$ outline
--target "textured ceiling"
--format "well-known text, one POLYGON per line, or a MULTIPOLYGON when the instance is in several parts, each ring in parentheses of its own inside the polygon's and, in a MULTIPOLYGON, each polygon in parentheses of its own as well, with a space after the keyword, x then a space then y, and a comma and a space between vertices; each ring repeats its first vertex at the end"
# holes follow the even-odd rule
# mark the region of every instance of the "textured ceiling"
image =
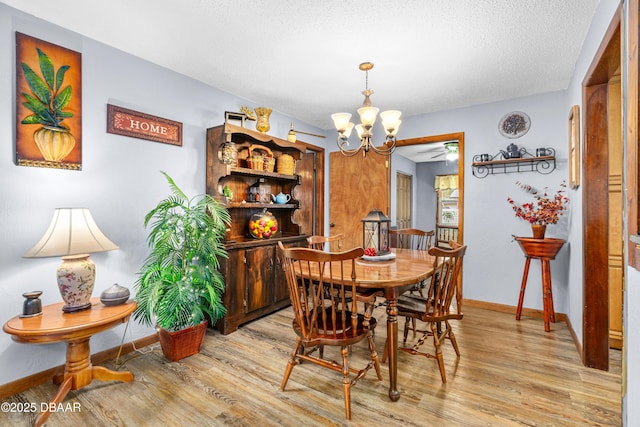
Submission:
POLYGON ((324 129, 332 128, 330 114, 339 111, 355 112, 362 102, 365 74, 357 68, 361 62, 372 61, 376 66, 369 73, 369 87, 375 91, 371 102, 382 110, 399 109, 407 116, 564 89, 568 86, 578 55, 599 0, 330 0, 314 1, 292 0, 27 0, 0 0, 8 5, 147 60, 324 129))

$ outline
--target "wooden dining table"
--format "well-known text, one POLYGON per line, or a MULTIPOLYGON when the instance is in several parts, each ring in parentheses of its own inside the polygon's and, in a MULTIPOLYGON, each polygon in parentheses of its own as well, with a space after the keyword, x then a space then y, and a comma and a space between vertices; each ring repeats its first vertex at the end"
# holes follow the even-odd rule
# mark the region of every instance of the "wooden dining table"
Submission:
POLYGON ((430 277, 433 273, 434 269, 435 258, 424 251, 398 248, 391 251, 396 255, 395 259, 386 261, 369 261, 361 258, 356 261, 356 281, 358 288, 373 292, 379 291, 384 297, 386 302, 388 349, 389 391, 389 397, 392 401, 396 401, 401 397, 397 387, 397 364, 398 344, 397 303, 398 297, 415 285, 430 277))

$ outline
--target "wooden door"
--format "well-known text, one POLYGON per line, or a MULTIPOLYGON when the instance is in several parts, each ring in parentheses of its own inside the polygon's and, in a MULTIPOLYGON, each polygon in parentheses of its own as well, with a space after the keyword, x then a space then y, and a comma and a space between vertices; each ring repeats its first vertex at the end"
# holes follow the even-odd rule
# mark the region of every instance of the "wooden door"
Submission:
POLYGON ((390 192, 389 157, 370 151, 366 156, 358 155, 347 157, 339 152, 330 152, 330 236, 341 233, 345 236, 342 245, 343 249, 362 246, 362 219, 374 208, 380 209, 386 216, 390 217, 390 192))
POLYGON ((397 171, 396 182, 396 224, 398 229, 407 228, 412 228, 412 176, 397 171))
POLYGON ((324 208, 323 190, 324 184, 323 176, 324 172, 322 159, 325 152, 313 151, 309 150, 302 154, 300 159, 296 163, 296 174, 300 176, 300 183, 294 190, 292 194, 295 200, 299 201, 303 208, 296 210, 293 216, 293 221, 300 226, 300 233, 306 235, 322 234, 324 218, 323 212, 324 208))
POLYGON ((622 349, 623 335, 623 284, 624 274, 623 251, 623 225, 622 220, 623 198, 622 184, 623 168, 623 151, 621 109, 621 79, 619 73, 609 80, 607 114, 609 122, 608 129, 608 202, 609 211, 608 232, 609 308, 609 344, 611 348, 622 349))

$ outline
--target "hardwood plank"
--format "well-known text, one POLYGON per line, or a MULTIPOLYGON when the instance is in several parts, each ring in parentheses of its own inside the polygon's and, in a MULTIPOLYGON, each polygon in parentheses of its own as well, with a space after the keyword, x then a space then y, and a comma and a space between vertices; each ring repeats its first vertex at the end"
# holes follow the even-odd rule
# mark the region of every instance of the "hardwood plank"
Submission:
MULTIPOLYGON (((289 307, 243 326, 228 336, 209 328, 201 353, 178 362, 170 362, 163 357, 158 343, 126 356, 123 368, 134 372, 135 382, 125 383, 96 381, 81 390, 71 391, 63 404, 79 404, 81 411, 58 411, 50 416, 48 425, 135 426, 301 426, 351 425, 356 426, 582 426, 586 425, 621 426, 621 356, 619 351, 611 350, 609 372, 583 367, 566 323, 559 322, 546 334, 540 318, 523 316, 518 322, 512 314, 472 306, 466 308, 464 320, 452 324, 462 355, 457 360, 450 342, 443 347, 448 382, 442 385, 436 361, 400 352, 398 379, 401 397, 397 403, 388 399, 388 369, 382 365, 383 381, 379 382, 371 372, 352 389, 352 422, 345 421, 340 374, 309 364, 295 366, 285 392, 280 391, 280 382, 295 339, 291 326, 292 315, 289 307)), ((47 403, 58 387, 44 384, 2 400, 11 403, 47 403)), ((0 425, 28 426, 33 418, 32 414, 2 412, 0 416, 0 425)), ((375 335, 377 350, 381 355, 386 336, 384 308, 377 308, 375 314, 379 322, 375 335)), ((350 362, 354 367, 366 360, 366 344, 353 346, 350 362)), ((338 360, 340 356, 336 349, 325 349, 325 356, 338 360)), ((398 323, 402 330, 404 318, 398 323)))

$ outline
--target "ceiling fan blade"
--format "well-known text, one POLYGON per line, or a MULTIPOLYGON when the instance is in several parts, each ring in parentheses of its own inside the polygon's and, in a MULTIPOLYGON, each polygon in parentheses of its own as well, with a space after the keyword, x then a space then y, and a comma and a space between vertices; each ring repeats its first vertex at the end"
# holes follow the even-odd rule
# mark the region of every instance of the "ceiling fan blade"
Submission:
POLYGON ((417 150, 417 154, 421 154, 432 153, 442 151, 444 150, 444 147, 440 146, 436 147, 433 147, 418 151, 417 150))
POLYGON ((433 159, 444 155, 447 154, 443 152, 441 153, 431 157, 433 159))

